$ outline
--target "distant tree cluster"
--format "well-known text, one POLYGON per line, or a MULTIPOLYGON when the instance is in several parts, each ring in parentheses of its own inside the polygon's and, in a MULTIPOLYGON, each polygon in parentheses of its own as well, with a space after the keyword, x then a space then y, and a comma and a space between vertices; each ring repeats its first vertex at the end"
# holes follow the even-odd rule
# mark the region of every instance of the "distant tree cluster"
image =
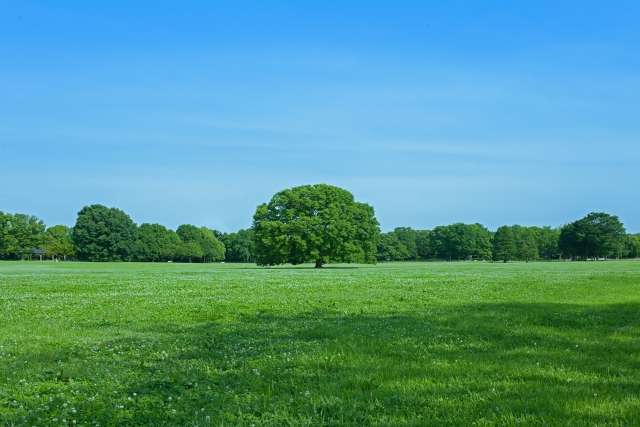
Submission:
POLYGON ((517 225, 499 227, 493 237, 493 260, 506 262, 512 260, 530 261, 539 259, 550 260, 560 258, 561 254, 558 243, 559 243, 560 230, 549 227, 525 227, 517 225))
POLYGON ((74 227, 58 225, 47 228, 41 220, 31 215, 0 213, 0 259, 29 259, 45 257, 57 260, 183 262, 254 262, 260 265, 295 264, 313 262, 318 267, 330 262, 372 263, 378 261, 463 260, 523 261, 565 259, 640 258, 640 234, 627 234, 618 217, 604 213, 594 213, 560 228, 543 227, 503 226, 492 232, 482 225, 459 223, 435 227, 431 230, 416 230, 409 227, 399 227, 390 232, 381 233, 372 207, 356 201, 351 193, 341 188, 321 184, 296 187, 279 192, 268 202, 257 207, 251 228, 228 233, 188 224, 180 225, 175 231, 158 224, 143 223, 139 226, 122 210, 101 205, 89 205, 80 210, 74 227))
POLYGON ((118 209, 97 205, 92 205, 81 209, 71 235, 78 260, 97 261, 171 261, 194 262, 211 262, 224 260, 225 250, 224 245, 217 237, 212 229, 186 224, 179 226, 175 232, 159 224, 144 223, 138 227, 126 213, 118 209))
POLYGON ((225 247, 214 230, 187 224, 179 226, 175 232, 159 224, 142 224, 138 227, 129 216, 121 210, 100 205, 93 205, 82 208, 78 215, 75 226, 71 228, 63 225, 57 225, 47 228, 42 221, 35 217, 21 214, 7 214, 0 212, 0 259, 32 259, 35 253, 51 259, 73 259, 89 261, 144 261, 211 262, 225 260, 225 247))
POLYGON ((618 217, 603 213, 592 213, 584 218, 557 229, 549 227, 501 226, 493 233, 480 224, 457 224, 436 227, 432 230, 416 230, 404 227, 397 228, 391 232, 381 234, 378 243, 377 260, 382 261, 425 260, 469 260, 473 259, 502 261, 506 262, 514 260, 524 261, 561 259, 635 258, 640 256, 640 235, 628 235, 618 217))
POLYGON ((230 233, 220 233, 219 238, 223 243, 226 249, 225 256, 225 261, 242 263, 255 262, 255 246, 253 229, 242 229, 238 231, 230 233))
POLYGON ((381 234, 378 244, 378 253, 377 257, 379 261, 416 260, 424 260, 435 259, 450 260, 491 259, 491 232, 479 224, 467 224, 457 223, 450 225, 436 227, 432 230, 417 230, 407 227, 399 227, 390 232, 381 234))
POLYGON ((22 259, 29 258, 35 248, 41 248, 45 242, 45 226, 43 222, 34 216, 22 214, 11 214, 0 212, 0 257, 7 259, 22 259))
POLYGON ((420 260, 440 259, 445 260, 487 260, 492 258, 492 233, 481 224, 469 224, 457 223, 455 224, 436 227, 432 230, 417 230, 407 227, 396 228, 392 232, 384 233, 380 236, 377 257, 379 261, 420 260))

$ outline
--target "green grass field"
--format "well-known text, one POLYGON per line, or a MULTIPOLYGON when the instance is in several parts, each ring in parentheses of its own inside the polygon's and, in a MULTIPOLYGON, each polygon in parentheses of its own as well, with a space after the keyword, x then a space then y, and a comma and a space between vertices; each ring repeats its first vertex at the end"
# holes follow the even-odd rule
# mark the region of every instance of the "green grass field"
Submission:
POLYGON ((439 425, 443 424, 640 425, 640 261, 578 263, 407 263, 335 268, 258 268, 251 265, 32 263, 0 262, 0 425, 344 425, 439 425))

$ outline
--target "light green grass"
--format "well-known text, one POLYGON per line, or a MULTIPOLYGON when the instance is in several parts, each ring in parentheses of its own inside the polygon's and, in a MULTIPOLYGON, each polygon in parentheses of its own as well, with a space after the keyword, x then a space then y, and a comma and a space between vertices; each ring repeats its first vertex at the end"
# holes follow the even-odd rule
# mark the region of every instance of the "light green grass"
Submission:
POLYGON ((440 425, 445 424, 640 425, 640 261, 578 263, 406 263, 337 268, 260 268, 250 265, 30 263, 0 263, 0 425, 342 425, 440 425))

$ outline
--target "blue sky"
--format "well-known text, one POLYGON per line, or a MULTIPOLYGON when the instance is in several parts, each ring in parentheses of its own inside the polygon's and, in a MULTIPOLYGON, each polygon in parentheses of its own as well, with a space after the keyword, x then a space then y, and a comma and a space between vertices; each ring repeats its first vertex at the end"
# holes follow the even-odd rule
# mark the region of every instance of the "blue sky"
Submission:
POLYGON ((73 224, 77 212, 84 204, 101 203, 122 208, 138 222, 159 222, 169 226, 192 223, 229 231, 250 225, 254 208, 282 188, 321 181, 350 189, 358 199, 373 204, 383 229, 404 226, 423 228, 456 222, 480 222, 494 229, 501 224, 560 225, 597 209, 618 214, 631 232, 640 232, 639 180, 640 176, 640 1, 564 1, 276 2, 170 2, 0 1, 0 211, 35 213, 49 223, 73 224))

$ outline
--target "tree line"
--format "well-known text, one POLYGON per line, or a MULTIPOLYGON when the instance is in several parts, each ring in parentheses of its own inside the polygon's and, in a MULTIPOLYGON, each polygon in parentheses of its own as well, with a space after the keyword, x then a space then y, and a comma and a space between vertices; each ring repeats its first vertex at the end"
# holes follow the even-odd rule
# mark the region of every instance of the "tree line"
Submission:
POLYGON ((617 217, 604 213, 592 213, 583 218, 559 228, 515 225, 500 227, 494 232, 479 224, 455 224, 436 227, 432 230, 416 230, 406 227, 399 227, 390 232, 381 234, 378 246, 378 261, 436 260, 464 260, 523 261, 569 259, 580 260, 610 258, 640 258, 640 234, 626 234, 624 227, 617 217))
POLYGON ((371 263, 378 261, 463 260, 523 261, 565 259, 640 258, 640 234, 628 234, 617 216, 597 212, 558 228, 547 227, 501 226, 494 232, 479 224, 455 224, 439 226, 429 230, 418 230, 407 227, 399 227, 390 232, 381 233, 372 207, 356 201, 347 190, 323 184, 296 187, 279 192, 268 202, 257 207, 251 228, 228 233, 185 223, 173 230, 159 224, 144 223, 139 226, 122 210, 101 205, 90 205, 80 209, 74 226, 55 225, 47 228, 43 221, 32 215, 0 213, 0 259, 30 259, 43 257, 60 260, 182 262, 255 262, 261 265, 314 262, 317 268, 329 262, 348 262, 371 263))
POLYGON ((33 216, 21 214, 12 214, 0 212, 0 259, 30 259, 43 257, 60 260, 109 261, 190 262, 213 262, 226 260, 232 262, 253 262, 253 242, 251 231, 241 230, 235 233, 223 233, 203 227, 187 224, 180 225, 175 231, 159 224, 144 223, 139 226, 122 210, 101 205, 91 205, 81 209, 74 226, 56 225, 47 228, 43 221, 33 216))

